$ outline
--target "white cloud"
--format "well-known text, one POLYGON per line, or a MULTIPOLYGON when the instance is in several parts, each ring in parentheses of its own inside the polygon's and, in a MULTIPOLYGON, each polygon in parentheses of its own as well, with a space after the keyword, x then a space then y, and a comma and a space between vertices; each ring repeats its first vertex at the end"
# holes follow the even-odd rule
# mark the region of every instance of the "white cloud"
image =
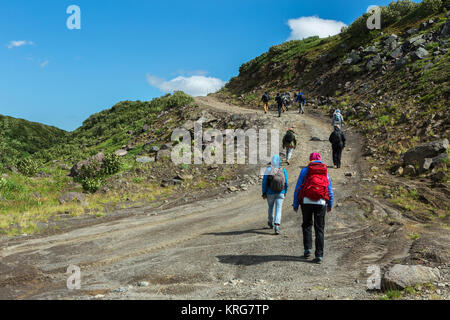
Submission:
POLYGON ((169 81, 147 74, 146 76, 149 84, 159 89, 164 92, 182 91, 190 95, 195 96, 205 96, 210 93, 213 93, 221 89, 225 84, 225 82, 217 78, 201 76, 197 75, 189 77, 179 76, 169 81))
POLYGON ((322 19, 317 16, 312 16, 308 17, 301 17, 296 19, 292 19, 288 20, 288 24, 291 29, 291 34, 288 40, 300 40, 312 36, 318 36, 322 38, 335 35, 340 33, 342 28, 343 27, 348 26, 344 23, 339 21, 322 19))
POLYGON ((8 45, 7 44, 8 49, 10 49, 27 45, 33 45, 35 44, 31 41, 20 40, 16 41, 10 41, 8 45))
POLYGON ((41 67, 44 68, 50 63, 48 62, 50 61, 46 60, 41 63, 40 64, 41 67))

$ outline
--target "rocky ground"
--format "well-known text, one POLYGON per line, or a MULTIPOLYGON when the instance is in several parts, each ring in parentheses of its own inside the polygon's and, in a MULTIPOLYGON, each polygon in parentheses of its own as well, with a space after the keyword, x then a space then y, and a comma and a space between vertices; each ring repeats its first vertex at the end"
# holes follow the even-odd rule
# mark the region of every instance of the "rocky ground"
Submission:
MULTIPOLYGON (((208 108, 210 113, 223 112, 243 121, 252 117, 259 128, 275 128, 283 131, 289 127, 294 127, 300 142, 292 164, 287 167, 291 187, 284 205, 282 231, 281 236, 274 236, 272 230, 266 229, 267 203, 261 199, 258 168, 252 168, 210 193, 206 189, 185 197, 177 197, 156 207, 151 203, 115 211, 100 219, 80 218, 65 220, 65 227, 48 234, 1 240, 0 245, 0 298, 5 299, 377 299, 385 297, 383 293, 367 291, 368 266, 378 265, 384 274, 393 264, 414 265, 435 268, 409 272, 410 279, 389 278, 390 288, 398 289, 402 284, 410 289, 403 299, 449 299, 448 257, 449 231, 431 222, 426 226, 406 218, 394 208, 372 196, 375 183, 368 175, 371 167, 361 159, 361 142, 357 133, 350 127, 346 131, 349 141, 343 157, 342 169, 329 169, 336 197, 336 208, 327 216, 325 260, 321 266, 302 259, 301 216, 291 211, 293 188, 301 168, 307 164, 309 154, 314 151, 321 152, 326 162, 331 164, 331 150, 328 140, 331 128, 328 120, 313 114, 299 115, 293 110, 279 119, 272 113, 266 117, 262 112, 224 104, 210 97, 197 99, 198 103, 208 108), (67 290, 68 265, 77 265, 81 270, 81 289, 67 290), (425 283, 420 288, 414 285, 420 275, 425 283)), ((183 173, 171 172, 171 178, 183 173)))

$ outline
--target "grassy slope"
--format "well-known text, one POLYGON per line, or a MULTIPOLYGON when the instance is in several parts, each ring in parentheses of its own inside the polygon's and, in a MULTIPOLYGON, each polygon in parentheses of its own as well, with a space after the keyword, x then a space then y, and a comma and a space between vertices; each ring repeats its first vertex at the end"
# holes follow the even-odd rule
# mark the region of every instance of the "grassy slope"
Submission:
POLYGON ((0 115, 0 164, 5 165, 13 165, 15 160, 24 157, 32 155, 39 151, 50 147, 63 141, 67 137, 67 132, 51 126, 47 126, 42 124, 0 115))
MULTIPOLYGON (((167 136, 179 123, 178 114, 193 103, 193 99, 180 92, 147 102, 133 101, 120 102, 110 109, 93 115, 84 122, 82 126, 73 132, 63 134, 60 142, 36 153, 32 156, 43 164, 39 167, 40 177, 27 177, 19 173, 6 171, 0 179, 0 234, 16 235, 22 233, 32 233, 39 230, 39 222, 45 222, 56 217, 60 214, 68 214, 75 216, 86 213, 102 216, 105 210, 122 206, 144 199, 148 201, 167 198, 173 192, 171 187, 162 189, 147 177, 147 173, 157 164, 139 164, 135 162, 136 155, 142 152, 145 143, 151 138, 155 141, 153 145, 158 145, 168 140, 167 136), (101 151, 106 152, 113 152, 128 144, 133 140, 133 148, 128 155, 122 158, 122 170, 115 176, 108 178, 116 188, 107 192, 87 195, 87 203, 83 206, 77 203, 60 205, 58 199, 64 192, 83 192, 81 185, 74 182, 68 175, 70 166, 75 163, 101 151), (144 132, 142 129, 147 124, 151 128, 144 132)), ((37 124, 34 131, 26 131, 31 136, 43 133, 39 129, 46 128, 37 124)))

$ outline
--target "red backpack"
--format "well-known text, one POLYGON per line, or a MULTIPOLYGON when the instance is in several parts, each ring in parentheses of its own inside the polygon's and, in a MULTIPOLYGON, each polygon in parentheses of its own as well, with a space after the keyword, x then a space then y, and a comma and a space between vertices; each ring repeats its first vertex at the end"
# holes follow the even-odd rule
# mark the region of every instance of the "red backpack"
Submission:
POLYGON ((301 204, 303 204, 303 198, 306 197, 313 201, 317 201, 321 199, 329 200, 329 195, 328 190, 329 184, 327 172, 327 168, 326 164, 321 163, 317 162, 311 162, 308 166, 308 172, 301 189, 298 193, 298 199, 301 204))

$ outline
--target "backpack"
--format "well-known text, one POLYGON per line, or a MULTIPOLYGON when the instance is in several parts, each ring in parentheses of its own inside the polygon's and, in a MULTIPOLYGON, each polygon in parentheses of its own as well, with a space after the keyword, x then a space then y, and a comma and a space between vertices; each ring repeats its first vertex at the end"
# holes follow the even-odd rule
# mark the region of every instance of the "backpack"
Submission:
POLYGON ((341 121, 341 115, 337 113, 334 113, 333 118, 335 123, 340 123, 341 121))
POLYGON ((285 189, 286 181, 283 168, 273 168, 272 166, 272 169, 269 175, 268 180, 268 185, 270 189, 271 190, 277 193, 280 193, 285 189))
POLYGON ((270 100, 269 96, 266 94, 265 93, 262 97, 262 101, 265 102, 269 102, 270 100))
POLYGON ((308 166, 308 172, 304 182, 302 188, 298 194, 298 199, 302 205, 303 203, 303 198, 306 197, 313 201, 317 201, 323 199, 329 201, 329 195, 328 190, 329 184, 327 172, 327 168, 326 164, 322 163, 315 162, 311 162, 308 166))
POLYGON ((293 135, 292 131, 288 131, 285 136, 285 141, 288 143, 290 143, 294 141, 294 133, 293 135))

